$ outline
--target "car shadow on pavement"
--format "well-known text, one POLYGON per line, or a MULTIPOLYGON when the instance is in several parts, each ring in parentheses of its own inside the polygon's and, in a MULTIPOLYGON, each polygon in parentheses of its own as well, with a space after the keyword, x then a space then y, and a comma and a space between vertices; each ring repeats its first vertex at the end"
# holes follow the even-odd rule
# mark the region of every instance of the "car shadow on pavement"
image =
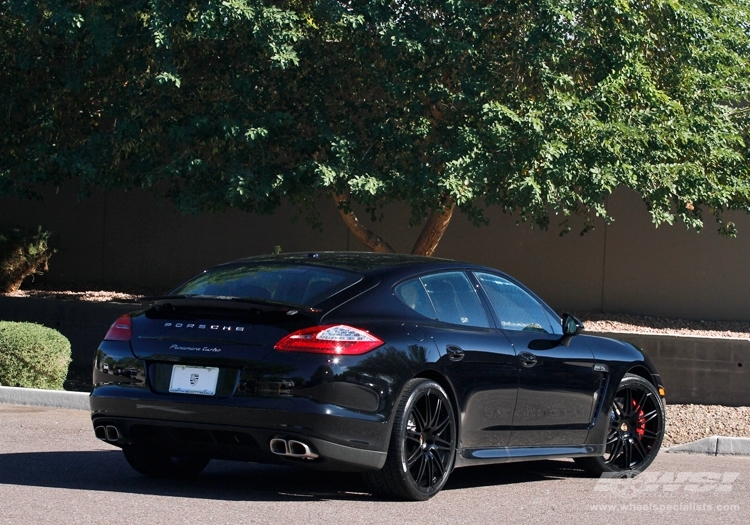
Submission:
MULTIPOLYGON (((213 460, 203 473, 196 478, 184 479, 156 479, 142 476, 131 469, 120 452, 114 451, 71 451, 0 454, 0 485, 18 485, 101 491, 234 501, 373 500, 372 496, 359 475, 350 473, 335 473, 285 466, 213 460)), ((550 479, 580 477, 585 475, 570 461, 538 461, 534 462, 464 468, 455 470, 444 490, 464 489, 483 486, 525 483, 550 479)))
POLYGON ((464 489, 476 487, 536 482, 555 479, 586 478, 591 477, 571 460, 538 460, 540 461, 517 462, 494 465, 475 466, 457 469, 453 471, 444 490, 464 489))

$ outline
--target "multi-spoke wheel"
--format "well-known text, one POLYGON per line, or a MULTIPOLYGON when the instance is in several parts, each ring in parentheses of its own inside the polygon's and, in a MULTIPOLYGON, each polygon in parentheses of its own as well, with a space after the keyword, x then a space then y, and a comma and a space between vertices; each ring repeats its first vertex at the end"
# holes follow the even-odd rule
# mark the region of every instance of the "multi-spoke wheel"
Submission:
POLYGON ((628 374, 621 381, 609 412, 609 425, 604 456, 577 458, 576 461, 587 470, 597 474, 608 472, 637 473, 645 469, 655 458, 661 445, 665 430, 665 412, 663 404, 654 386, 643 378, 628 374))
POLYGON ((441 490, 447 481, 455 460, 456 436, 454 414, 451 404, 444 390, 437 383, 424 379, 414 379, 407 384, 396 414, 387 458, 384 467, 379 471, 368 474, 366 478, 375 492, 386 496, 410 500, 427 500, 441 490))
POLYGON ((210 460, 208 458, 198 457, 169 456, 168 454, 139 447, 128 446, 123 448, 123 452, 127 461, 132 468, 138 472, 149 477, 170 478, 191 477, 196 476, 206 467, 210 460))

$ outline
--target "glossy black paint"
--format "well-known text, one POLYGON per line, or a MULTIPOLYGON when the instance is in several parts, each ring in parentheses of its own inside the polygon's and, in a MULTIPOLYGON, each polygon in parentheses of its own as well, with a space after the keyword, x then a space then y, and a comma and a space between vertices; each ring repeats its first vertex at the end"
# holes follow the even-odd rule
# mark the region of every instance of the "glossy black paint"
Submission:
POLYGON ((556 344, 560 337, 556 334, 538 334, 523 332, 506 332, 519 356, 519 379, 518 398, 514 414, 513 429, 509 446, 540 446, 584 443, 594 416, 595 398, 601 387, 601 373, 594 371, 594 354, 581 338, 573 339, 568 346, 556 344))
POLYGON ((461 419, 458 448, 493 448, 506 446, 510 436, 518 389, 518 370, 516 354, 506 335, 495 329, 462 327, 431 326, 427 330, 443 354, 437 364, 451 386, 455 395, 461 419), (451 347, 461 350, 458 358, 450 354, 451 347))
MULTIPOLYGON (((640 350, 627 343, 583 335, 564 336, 562 323, 551 333, 503 330, 473 271, 494 273, 523 286, 497 271, 459 262, 399 255, 323 253, 314 258, 302 253, 249 259, 252 264, 265 262, 328 266, 359 274, 352 284, 308 310, 289 315, 289 309, 198 301, 188 306, 166 300, 146 302, 146 308, 132 314, 133 334, 131 341, 103 341, 96 353, 90 409, 94 426, 115 425, 123 437, 114 446, 140 444, 162 448, 171 454, 203 454, 216 458, 291 463, 338 470, 379 470, 386 458, 395 410, 405 384, 412 378, 423 377, 438 382, 449 395, 457 420, 457 466, 553 457, 601 456, 608 426, 606 407, 610 406, 618 384, 626 373, 636 373, 659 387, 663 386, 655 368, 640 350), (475 287, 490 327, 475 327, 444 323, 418 314, 395 296, 394 287, 408 279, 445 271, 465 272, 475 287), (273 347, 284 336, 303 327, 343 323, 365 330, 385 341, 384 345, 362 356, 339 356, 275 351, 273 347), (221 368, 215 396, 169 394, 171 367, 176 363, 221 368), (313 460, 280 457, 270 452, 269 441, 275 437, 305 440, 319 456, 313 460)), ((562 319, 539 299, 548 316, 562 319)))

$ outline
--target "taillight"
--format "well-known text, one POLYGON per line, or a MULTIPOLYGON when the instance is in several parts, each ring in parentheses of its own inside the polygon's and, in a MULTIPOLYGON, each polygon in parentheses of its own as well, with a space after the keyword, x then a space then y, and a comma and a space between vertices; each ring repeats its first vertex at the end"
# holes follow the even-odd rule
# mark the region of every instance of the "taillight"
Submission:
POLYGON ((132 321, 130 315, 123 315, 112 324, 104 339, 111 341, 130 341, 132 334, 132 321))
POLYGON ((346 325, 329 325, 307 328, 294 332, 286 336, 276 344, 275 349, 281 351, 302 352, 343 355, 357 355, 366 353, 384 344, 382 340, 365 331, 346 325))

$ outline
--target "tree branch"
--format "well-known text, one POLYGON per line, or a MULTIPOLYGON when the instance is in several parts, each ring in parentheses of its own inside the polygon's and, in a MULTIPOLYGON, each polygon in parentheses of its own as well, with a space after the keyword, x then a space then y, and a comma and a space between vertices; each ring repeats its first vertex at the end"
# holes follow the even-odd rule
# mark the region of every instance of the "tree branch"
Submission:
POLYGON ((348 189, 341 193, 331 192, 342 219, 351 232, 363 243, 374 252, 396 253, 395 251, 389 244, 376 234, 362 225, 350 207, 350 193, 348 189))
POLYGON ((449 197, 443 197, 443 208, 438 210, 433 210, 427 220, 411 252, 412 254, 417 255, 432 256, 444 234, 450 222, 455 206, 453 200, 449 197))

